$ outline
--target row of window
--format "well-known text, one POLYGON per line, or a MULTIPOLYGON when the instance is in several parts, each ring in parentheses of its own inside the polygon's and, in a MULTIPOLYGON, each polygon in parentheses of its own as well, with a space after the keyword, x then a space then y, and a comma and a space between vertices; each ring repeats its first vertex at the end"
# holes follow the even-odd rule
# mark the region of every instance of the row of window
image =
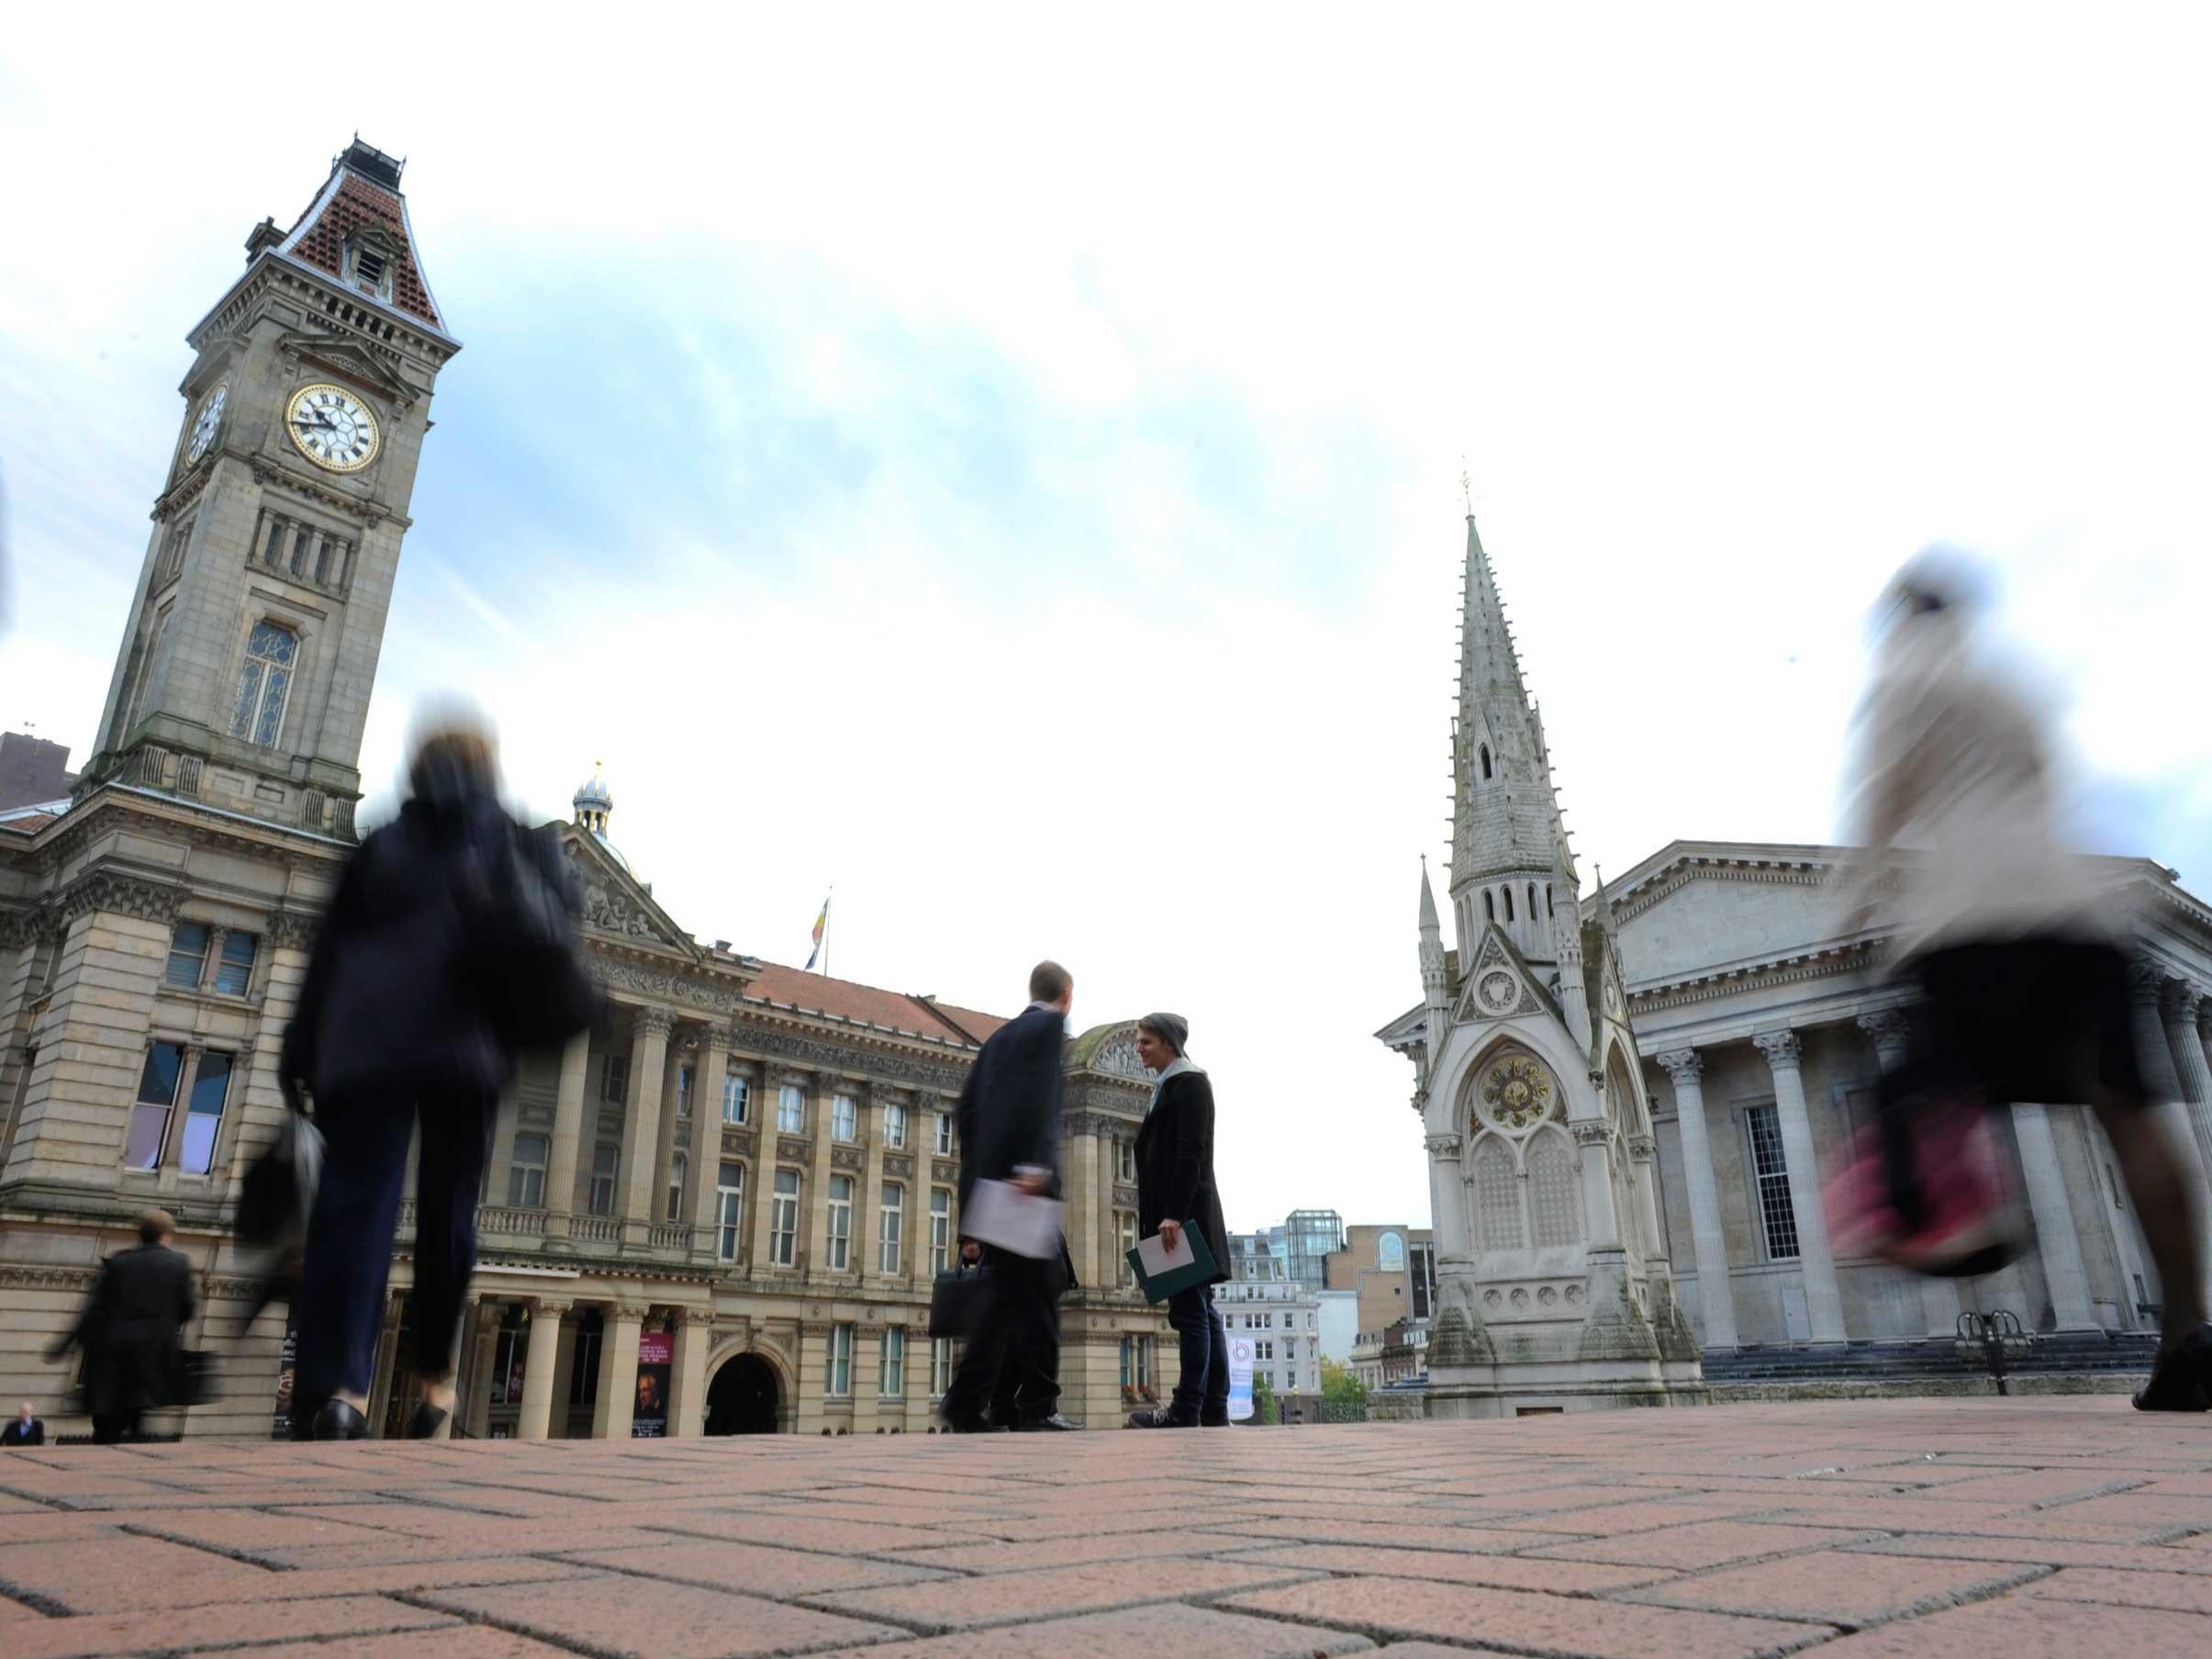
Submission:
MULTIPOLYGON (((1503 899, 1503 918, 1509 923, 1515 921, 1514 892, 1509 884, 1495 890, 1484 889, 1482 896, 1485 920, 1495 921, 1499 914, 1499 898, 1503 899)), ((1531 919, 1536 918, 1539 903, 1538 890, 1533 882, 1526 886, 1526 914, 1531 919)), ((1541 902, 1544 915, 1547 918, 1554 914, 1553 891, 1551 884, 1547 882, 1543 889, 1541 902)))
POLYGON ((234 929, 218 930, 207 923, 179 923, 173 930, 163 977, 165 985, 184 990, 210 989, 221 994, 241 996, 248 993, 258 952, 259 936, 234 929), (209 975, 211 954, 215 963, 211 981, 209 975), (219 947, 215 944, 219 931, 219 947))
POLYGON ((208 1048, 193 1053, 174 1042, 157 1041, 149 1046, 126 1137, 124 1168, 152 1171, 168 1163, 186 1173, 205 1175, 210 1171, 235 1070, 235 1055, 208 1048))
MULTIPOLYGON (((776 1124, 777 1133, 804 1134, 807 1129, 807 1092, 796 1083, 777 1085, 776 1124)), ((751 1123, 751 1082, 744 1076, 730 1073, 723 1081, 721 1118, 727 1127, 745 1127, 751 1123)), ((600 1098, 603 1104, 620 1104, 626 1101, 629 1078, 629 1055, 610 1054, 602 1057, 600 1098)), ((832 1137, 838 1141, 854 1142, 858 1138, 858 1102, 855 1096, 841 1093, 831 1097, 832 1137)), ((885 1146, 896 1149, 907 1146, 909 1113, 907 1106, 894 1103, 884 1107, 885 1146)), ((935 1113, 933 1148, 937 1156, 951 1157, 955 1150, 955 1126, 951 1113, 935 1113)), ((677 1116, 687 1119, 692 1115, 693 1068, 685 1065, 677 1070, 677 1116)))
MULTIPOLYGON (((832 1326, 826 1347, 823 1394, 827 1399, 844 1399, 852 1396, 855 1327, 848 1322, 832 1326)), ((877 1397, 900 1399, 906 1392, 907 1332, 903 1327, 888 1327, 879 1334, 877 1397)), ((935 1339, 930 1344, 931 1369, 929 1387, 932 1397, 941 1397, 949 1389, 956 1360, 955 1345, 951 1339, 935 1339)))

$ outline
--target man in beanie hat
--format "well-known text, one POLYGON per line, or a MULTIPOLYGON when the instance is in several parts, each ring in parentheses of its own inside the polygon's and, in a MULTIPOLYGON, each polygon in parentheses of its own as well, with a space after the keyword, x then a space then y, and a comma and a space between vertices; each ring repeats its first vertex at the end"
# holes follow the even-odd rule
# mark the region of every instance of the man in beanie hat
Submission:
POLYGON ((1189 1021, 1172 1013, 1153 1013, 1139 1019, 1136 1042, 1139 1058, 1156 1078, 1153 1097, 1136 1142, 1140 1229, 1158 1233, 1167 1249, 1178 1249, 1186 1222, 1199 1227, 1216 1265, 1212 1280, 1176 1293, 1167 1301, 1168 1317, 1179 1339, 1180 1373, 1169 1405, 1133 1414, 1130 1425, 1143 1429, 1228 1425, 1229 1367, 1226 1332, 1212 1299, 1211 1284, 1226 1281, 1230 1254, 1213 1168, 1214 1106, 1209 1078, 1185 1058, 1189 1021))

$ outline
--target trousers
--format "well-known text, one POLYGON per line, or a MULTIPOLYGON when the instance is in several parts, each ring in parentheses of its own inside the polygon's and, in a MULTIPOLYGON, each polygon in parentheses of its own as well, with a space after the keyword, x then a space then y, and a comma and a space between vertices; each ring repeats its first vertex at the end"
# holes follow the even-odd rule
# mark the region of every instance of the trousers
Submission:
POLYGON ((472 1087, 407 1103, 339 1099, 318 1104, 316 1120, 325 1138, 325 1161, 309 1227, 302 1270, 296 1355, 296 1411, 311 1412, 337 1392, 371 1392, 395 1234, 411 1142, 419 1125, 414 1286, 410 1311, 415 1367, 422 1377, 450 1377, 463 1302, 475 1261, 475 1205, 487 1154, 497 1096, 472 1087))
POLYGON ((983 1418, 993 1399, 1018 1404, 1021 1416, 1033 1419, 1050 1415, 1058 1396, 1058 1327, 1053 1292, 1056 1263, 1022 1256, 985 1244, 982 1251, 987 1292, 955 1377, 939 1407, 943 1416, 954 1424, 983 1418))
POLYGON ((1225 1420, 1230 1385, 1228 1343, 1223 1318, 1212 1299, 1212 1287, 1201 1283, 1174 1294, 1167 1300, 1168 1319, 1179 1339, 1180 1374, 1172 1396, 1172 1408, 1178 1418, 1207 1418, 1225 1420))

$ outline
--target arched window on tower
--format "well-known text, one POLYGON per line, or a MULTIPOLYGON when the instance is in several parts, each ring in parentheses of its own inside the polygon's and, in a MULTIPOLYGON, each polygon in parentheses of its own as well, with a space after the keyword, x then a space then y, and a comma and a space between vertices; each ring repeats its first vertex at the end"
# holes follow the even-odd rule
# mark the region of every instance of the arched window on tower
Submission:
POLYGON ((1486 743, 1480 747, 1480 762, 1481 777, 1485 779, 1491 779, 1492 775, 1491 755, 1486 743))
POLYGON ((1514 898, 1509 885, 1503 890, 1505 920, 1510 923, 1514 921, 1514 898))
POLYGON ((275 745, 279 736, 298 645, 297 634, 276 622, 264 621, 253 628, 240 675, 230 724, 230 735, 264 747, 275 745))
POLYGON ((1486 889, 1482 895, 1486 921, 1495 921, 1495 906, 1493 894, 1486 889))
POLYGON ((1526 889, 1527 905, 1532 920, 1537 916, 1537 902, 1536 893, 1534 884, 1530 883, 1526 889))
POLYGON ((1555 914, 1554 902, 1553 884, 1548 882, 1546 887, 1545 902, 1546 915, 1549 917, 1555 914))

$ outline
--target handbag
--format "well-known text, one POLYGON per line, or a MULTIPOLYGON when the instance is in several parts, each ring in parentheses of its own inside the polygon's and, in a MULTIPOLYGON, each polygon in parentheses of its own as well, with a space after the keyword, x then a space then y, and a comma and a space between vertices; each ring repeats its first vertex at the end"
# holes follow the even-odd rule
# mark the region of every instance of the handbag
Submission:
POLYGON ((462 916, 461 969, 472 999, 503 1044, 522 1048, 558 1046, 592 1024, 599 1000, 575 926, 576 908, 557 843, 546 831, 524 831, 504 821, 494 833, 475 835, 464 857, 459 890, 462 916))
POLYGON ((982 1266, 962 1266, 936 1274, 933 1287, 927 1334, 933 1339, 966 1339, 970 1335, 982 1310, 987 1291, 982 1266))
POLYGON ((251 1246, 287 1249, 305 1239, 325 1157, 323 1138, 317 1127, 297 1109, 288 1110, 276 1136, 250 1166, 242 1180, 234 1229, 239 1239, 251 1246))

